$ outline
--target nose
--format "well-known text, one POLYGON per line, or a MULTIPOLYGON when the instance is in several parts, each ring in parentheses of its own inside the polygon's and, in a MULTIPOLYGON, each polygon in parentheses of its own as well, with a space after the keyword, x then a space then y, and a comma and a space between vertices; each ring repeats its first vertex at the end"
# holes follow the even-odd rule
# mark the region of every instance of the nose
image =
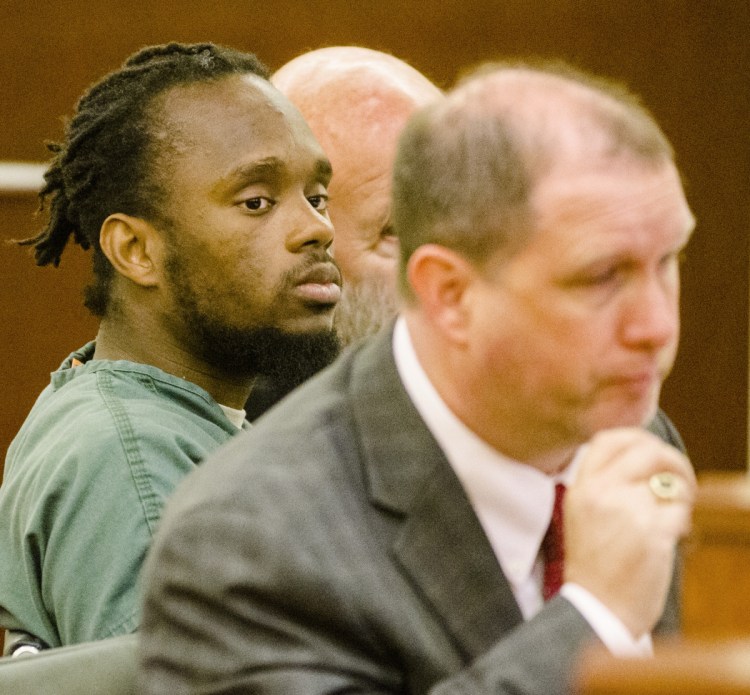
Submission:
POLYGON ((656 350, 673 344, 679 336, 679 282, 673 280, 666 283, 663 276, 646 280, 634 291, 625 311, 622 326, 622 339, 625 344, 638 349, 656 350))
POLYGON ((333 242, 334 232, 332 224, 326 213, 321 212, 314 208, 308 199, 303 196, 301 201, 297 201, 295 215, 287 237, 287 249, 292 252, 298 252, 307 247, 319 247, 327 250, 333 242))

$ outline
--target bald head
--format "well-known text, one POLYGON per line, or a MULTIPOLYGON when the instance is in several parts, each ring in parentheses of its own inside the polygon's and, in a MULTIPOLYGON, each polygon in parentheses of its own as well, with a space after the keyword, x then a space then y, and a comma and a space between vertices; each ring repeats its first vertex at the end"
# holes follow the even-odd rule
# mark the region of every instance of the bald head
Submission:
POLYGON ((486 67, 462 83, 454 93, 447 111, 464 112, 466 116, 502 120, 522 152, 531 176, 540 176, 556 165, 568 166, 577 161, 588 167, 593 160, 610 163, 614 158, 626 156, 644 161, 672 158, 671 146, 651 115, 641 104, 639 99, 620 85, 573 69, 567 66, 555 64, 544 69, 522 66, 486 67))
POLYGON ((299 56, 280 68, 271 80, 300 110, 331 161, 334 172, 330 187, 329 213, 335 229, 334 254, 344 276, 345 294, 337 310, 337 325, 345 343, 374 331, 395 312, 395 280, 398 251, 390 220, 391 173, 398 139, 407 121, 416 110, 442 97, 441 91, 417 70, 393 56, 366 48, 344 46, 319 49, 299 56))
POLYGON ((272 76, 272 82, 300 109, 324 148, 333 150, 356 139, 364 138, 367 143, 382 142, 382 138, 399 132, 413 111, 441 96, 441 91, 419 72, 401 60, 385 53, 361 47, 342 46, 319 49, 302 55, 290 61, 272 76))

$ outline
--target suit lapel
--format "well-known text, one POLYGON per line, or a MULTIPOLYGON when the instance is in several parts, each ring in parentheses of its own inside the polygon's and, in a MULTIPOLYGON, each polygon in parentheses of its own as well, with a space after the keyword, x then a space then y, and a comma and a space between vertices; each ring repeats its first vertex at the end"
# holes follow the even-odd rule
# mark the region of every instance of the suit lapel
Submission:
POLYGON ((469 657, 474 658, 483 653, 504 633, 522 621, 520 611, 507 581, 503 575, 487 539, 455 475, 447 464, 435 467, 421 494, 408 514, 394 548, 397 558, 414 583, 442 617, 469 657))
POLYGON ((352 373, 353 417, 360 433, 366 477, 372 502, 377 506, 402 516, 403 522, 394 544, 394 555, 416 589, 442 619, 464 653, 471 659, 486 651, 502 634, 522 621, 520 611, 488 541, 461 485, 437 444, 414 408, 399 379, 391 349, 391 333, 380 336, 365 348, 355 360, 352 373))

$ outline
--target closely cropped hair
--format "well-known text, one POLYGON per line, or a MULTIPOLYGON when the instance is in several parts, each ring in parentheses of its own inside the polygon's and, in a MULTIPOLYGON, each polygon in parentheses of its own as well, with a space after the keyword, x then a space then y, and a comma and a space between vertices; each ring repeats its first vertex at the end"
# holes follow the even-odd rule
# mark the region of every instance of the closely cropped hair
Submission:
POLYGON ((521 154, 503 123, 493 119, 454 112, 445 113, 440 103, 428 107, 410 120, 401 136, 393 177, 393 225, 400 244, 400 285, 404 298, 412 297, 406 276, 406 266, 413 252, 422 244, 433 243, 454 249, 478 264, 504 242, 500 237, 504 229, 512 231, 522 223, 530 190, 530 181, 521 154))
POLYGON ((583 158, 595 161, 629 157, 648 164, 674 160, 673 149, 651 114, 627 88, 580 71, 563 63, 532 63, 496 63, 484 65, 459 82, 446 99, 428 106, 411 119, 400 139, 393 175, 393 224, 400 243, 399 289, 406 300, 414 299, 405 274, 409 258, 418 247, 432 242, 453 249, 480 266, 495 251, 504 250, 509 256, 521 247, 535 227, 530 199, 536 183, 558 163, 583 158))
POLYGON ((269 70, 253 55, 209 43, 191 44, 170 43, 144 48, 129 58, 120 69, 107 75, 88 89, 78 102, 75 115, 67 126, 64 142, 47 144, 54 155, 45 175, 45 184, 40 193, 40 210, 49 207, 49 221, 40 235, 18 242, 35 248, 36 265, 59 264, 62 253, 70 237, 85 250, 93 247, 94 280, 86 290, 84 303, 94 315, 105 316, 109 303, 111 282, 114 270, 98 244, 101 225, 109 215, 119 212, 152 220, 160 220, 160 206, 165 197, 157 166, 160 151, 151 127, 158 117, 152 110, 155 97, 178 85, 215 81, 231 74, 253 74, 268 80, 269 70))

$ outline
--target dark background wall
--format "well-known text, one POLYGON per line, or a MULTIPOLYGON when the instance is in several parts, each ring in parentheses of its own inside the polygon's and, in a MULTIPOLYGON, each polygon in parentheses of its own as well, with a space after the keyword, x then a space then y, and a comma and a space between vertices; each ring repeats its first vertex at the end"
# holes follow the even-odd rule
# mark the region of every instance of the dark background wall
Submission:
MULTIPOLYGON (((162 0, 150 4, 121 0, 38 2, 0 0, 0 119, 0 160, 45 160, 43 141, 62 136, 62 115, 70 114, 76 99, 85 87, 142 45, 172 41, 209 40, 256 52, 272 69, 311 47, 352 43, 389 51, 413 64, 445 88, 462 69, 480 61, 502 57, 537 55, 563 58, 587 69, 627 82, 652 109, 675 146, 698 225, 683 272, 683 338, 676 368, 665 388, 663 406, 679 426, 698 469, 738 469, 746 467, 748 368, 748 230, 750 226, 750 145, 747 119, 750 105, 750 4, 743 0, 442 0, 355 2, 348 0, 283 0, 279 2, 162 0)), ((88 274, 88 257, 76 248, 67 250, 60 269, 36 269, 26 251, 0 243, 0 309, 2 376, 0 380, 0 453, 4 450, 52 371, 69 352, 94 335, 96 324, 81 307, 81 291, 88 274)), ((32 196, 0 194, 0 240, 27 236, 39 227, 32 196)))

